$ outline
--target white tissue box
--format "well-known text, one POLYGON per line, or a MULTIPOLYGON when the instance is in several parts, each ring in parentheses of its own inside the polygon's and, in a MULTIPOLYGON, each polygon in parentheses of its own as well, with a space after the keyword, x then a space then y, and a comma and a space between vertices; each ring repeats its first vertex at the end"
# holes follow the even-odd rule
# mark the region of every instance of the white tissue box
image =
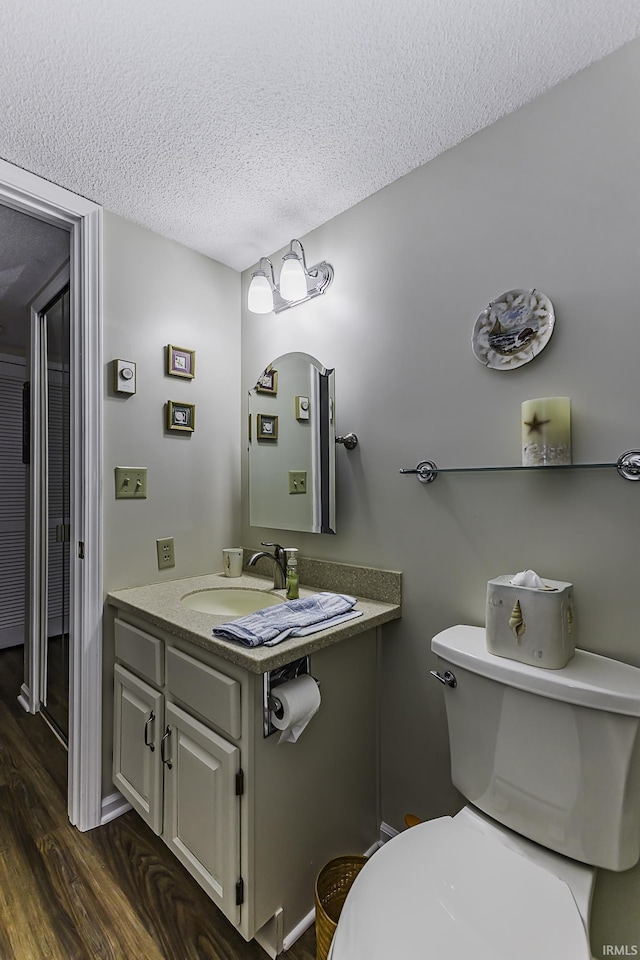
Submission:
POLYGON ((576 640, 576 629, 573 606, 573 585, 567 582, 544 579, 545 589, 523 586, 515 586, 510 583, 515 574, 500 576, 487 582, 486 628, 486 643, 489 653, 548 669, 562 669, 575 654, 576 640))

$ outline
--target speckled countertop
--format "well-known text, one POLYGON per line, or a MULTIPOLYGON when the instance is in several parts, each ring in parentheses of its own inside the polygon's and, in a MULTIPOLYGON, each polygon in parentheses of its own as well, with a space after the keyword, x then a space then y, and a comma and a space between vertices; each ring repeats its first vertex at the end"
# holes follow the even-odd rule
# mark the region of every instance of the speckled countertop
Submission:
MULTIPOLYGON (((164 582, 112 591, 107 598, 108 603, 172 634, 210 651, 254 673, 263 673, 401 616, 400 595, 401 573, 349 566, 358 584, 367 583, 366 571, 371 569, 370 583, 384 582, 384 600, 359 597, 355 609, 362 611, 362 616, 342 624, 305 637, 288 639, 273 647, 247 648, 241 644, 215 637, 212 632, 214 627, 230 620, 230 616, 223 616, 191 610, 180 602, 181 598, 193 592, 218 588, 251 589, 284 595, 284 590, 273 591, 272 580, 244 573, 240 578, 228 578, 221 573, 164 582), (390 597, 398 602, 387 602, 390 597)), ((320 587, 300 587, 300 596, 304 597, 329 587, 322 583, 323 577, 319 575, 320 587)), ((335 592, 358 594, 348 587, 348 577, 335 592)), ((327 574, 335 575, 335 568, 348 566, 325 563, 327 574)), ((376 587, 370 592, 379 592, 376 587)))

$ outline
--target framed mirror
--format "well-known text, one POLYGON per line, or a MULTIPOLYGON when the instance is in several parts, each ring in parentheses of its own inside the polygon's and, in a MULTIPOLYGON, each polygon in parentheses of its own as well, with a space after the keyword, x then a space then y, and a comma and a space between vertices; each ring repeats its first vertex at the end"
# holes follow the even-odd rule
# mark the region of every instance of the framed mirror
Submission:
POLYGON ((334 370, 326 368, 312 356, 302 353, 288 353, 277 358, 265 368, 249 392, 248 423, 250 525, 317 533, 335 533, 335 453, 334 370))

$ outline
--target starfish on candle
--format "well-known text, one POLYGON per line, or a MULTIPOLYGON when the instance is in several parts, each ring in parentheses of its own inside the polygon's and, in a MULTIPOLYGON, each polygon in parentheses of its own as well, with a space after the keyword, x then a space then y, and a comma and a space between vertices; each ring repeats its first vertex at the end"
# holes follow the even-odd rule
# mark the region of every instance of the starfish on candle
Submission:
POLYGON ((550 423, 550 419, 543 420, 539 420, 536 412, 535 411, 531 421, 525 421, 523 424, 529 428, 529 435, 534 432, 542 433, 541 427, 549 423, 550 423))

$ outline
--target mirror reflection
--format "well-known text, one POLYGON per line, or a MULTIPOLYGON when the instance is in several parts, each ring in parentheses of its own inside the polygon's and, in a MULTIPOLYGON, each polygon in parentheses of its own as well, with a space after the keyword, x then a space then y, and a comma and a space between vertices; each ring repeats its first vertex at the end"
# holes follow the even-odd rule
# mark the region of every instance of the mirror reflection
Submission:
POLYGON ((312 356, 302 353, 290 353, 279 357, 266 367, 249 393, 249 499, 250 525, 318 533, 335 533, 335 436, 334 413, 334 370, 326 368, 312 356))

